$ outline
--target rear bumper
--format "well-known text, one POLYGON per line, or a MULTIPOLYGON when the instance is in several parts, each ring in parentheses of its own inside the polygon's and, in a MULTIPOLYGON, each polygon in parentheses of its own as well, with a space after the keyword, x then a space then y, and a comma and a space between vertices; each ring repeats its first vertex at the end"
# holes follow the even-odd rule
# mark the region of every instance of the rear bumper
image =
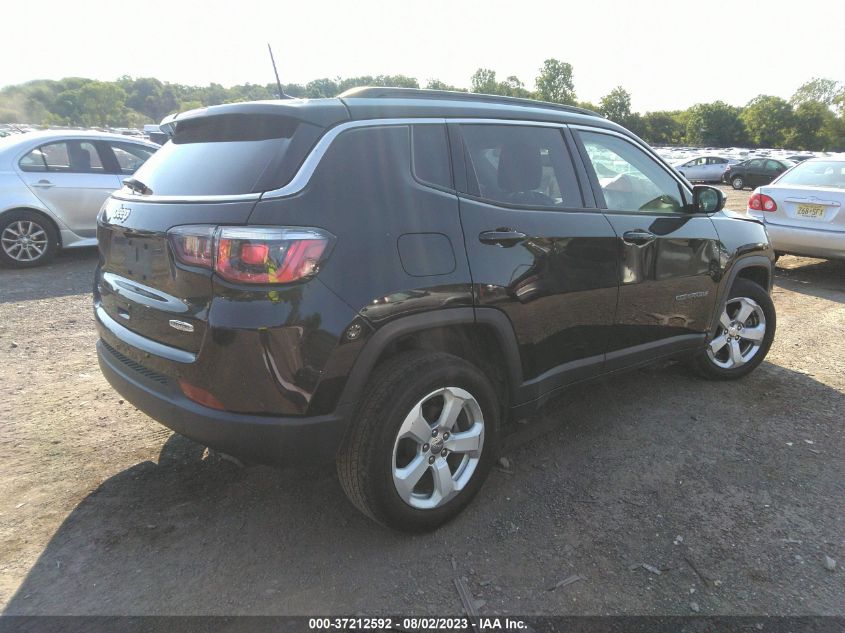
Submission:
POLYGON ((174 380, 145 367, 115 350, 101 340, 97 344, 98 359, 102 373, 114 389, 140 410, 170 429, 211 448, 249 460, 278 465, 311 463, 333 460, 340 445, 345 427, 346 413, 343 408, 330 415, 307 417, 279 417, 226 412, 202 406, 185 397, 174 380))
POLYGON ((832 231, 787 227, 780 225, 765 223, 766 229, 775 252, 823 258, 845 259, 845 233, 832 231))

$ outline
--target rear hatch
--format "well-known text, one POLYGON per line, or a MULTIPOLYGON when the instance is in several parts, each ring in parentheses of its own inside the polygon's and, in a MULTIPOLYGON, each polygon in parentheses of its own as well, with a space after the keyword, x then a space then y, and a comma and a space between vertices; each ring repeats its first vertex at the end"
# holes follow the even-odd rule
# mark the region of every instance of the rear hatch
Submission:
POLYGON ((168 123, 173 136, 131 179, 128 186, 115 193, 104 205, 98 219, 97 234, 101 256, 95 291, 98 315, 150 340, 189 352, 197 352, 203 340, 212 296, 212 271, 200 265, 193 266, 177 261, 168 233, 179 227, 245 226, 262 192, 279 188, 290 182, 308 153, 327 127, 346 118, 346 109, 336 100, 304 101, 236 104, 187 113, 168 123))

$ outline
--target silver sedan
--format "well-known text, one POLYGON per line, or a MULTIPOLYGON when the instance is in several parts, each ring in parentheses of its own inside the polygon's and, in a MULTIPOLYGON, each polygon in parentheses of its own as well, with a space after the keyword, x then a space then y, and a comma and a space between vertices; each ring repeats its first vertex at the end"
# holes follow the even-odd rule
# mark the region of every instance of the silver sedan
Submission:
POLYGON ((786 172, 770 184, 757 188, 749 199, 747 213, 763 221, 775 252, 823 258, 845 259, 845 159, 839 158, 807 159, 786 172))
POLYGON ((729 164, 737 164, 738 160, 719 156, 705 155, 673 162, 675 169, 690 181, 719 182, 725 170, 729 164))
POLYGON ((112 192, 122 186, 122 179, 128 177, 158 149, 157 145, 115 134, 63 130, 20 134, 0 139, 0 264, 16 268, 36 266, 48 262, 59 249, 96 245, 96 216, 102 204, 112 192))

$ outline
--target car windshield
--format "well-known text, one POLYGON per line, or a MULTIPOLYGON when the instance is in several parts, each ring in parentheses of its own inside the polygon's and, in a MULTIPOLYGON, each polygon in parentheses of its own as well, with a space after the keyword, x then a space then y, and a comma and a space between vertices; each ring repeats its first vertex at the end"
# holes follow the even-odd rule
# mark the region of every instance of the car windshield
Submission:
POLYGON ((807 161, 800 164, 790 171, 786 173, 779 179, 777 184, 805 186, 813 186, 845 189, 845 161, 807 161))

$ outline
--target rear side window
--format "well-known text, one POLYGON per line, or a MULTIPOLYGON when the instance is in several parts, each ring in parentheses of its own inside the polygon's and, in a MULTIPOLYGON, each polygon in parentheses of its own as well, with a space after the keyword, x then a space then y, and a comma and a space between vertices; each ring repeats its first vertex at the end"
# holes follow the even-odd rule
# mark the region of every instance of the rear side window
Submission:
POLYGON ((175 132, 170 141, 152 155, 135 173, 134 178, 150 189, 154 195, 235 195, 265 191, 281 187, 290 180, 321 132, 321 128, 276 115, 235 114, 212 116, 177 122, 175 132))
POLYGON ((144 146, 132 143, 110 142, 109 144, 113 152, 121 173, 128 175, 132 174, 146 162, 155 151, 151 148, 144 146))
POLYGON ((570 157, 559 129, 517 125, 466 124, 461 126, 467 165, 468 193, 492 202, 516 206, 581 208, 583 203, 570 157))
POLYGON ((449 189, 453 188, 452 178, 447 138, 445 125, 438 124, 412 125, 413 169, 415 177, 422 182, 449 189))

